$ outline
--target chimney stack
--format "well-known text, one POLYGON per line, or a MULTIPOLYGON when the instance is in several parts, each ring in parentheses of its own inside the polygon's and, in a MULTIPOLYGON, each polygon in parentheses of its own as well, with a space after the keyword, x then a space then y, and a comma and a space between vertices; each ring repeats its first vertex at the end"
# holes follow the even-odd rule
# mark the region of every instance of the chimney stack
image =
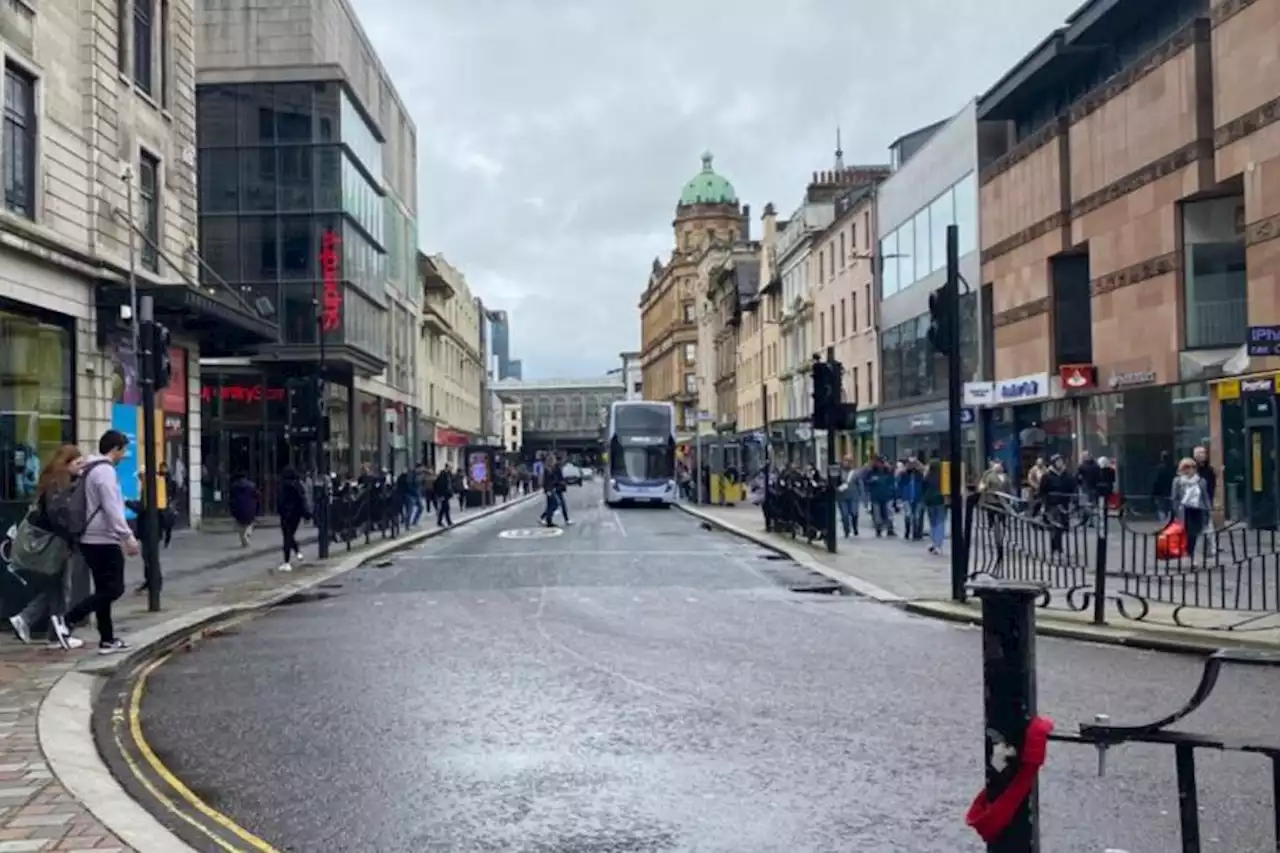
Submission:
POLYGON ((745 204, 742 206, 741 219, 741 234, 740 239, 743 241, 749 241, 751 232, 750 205, 745 204))

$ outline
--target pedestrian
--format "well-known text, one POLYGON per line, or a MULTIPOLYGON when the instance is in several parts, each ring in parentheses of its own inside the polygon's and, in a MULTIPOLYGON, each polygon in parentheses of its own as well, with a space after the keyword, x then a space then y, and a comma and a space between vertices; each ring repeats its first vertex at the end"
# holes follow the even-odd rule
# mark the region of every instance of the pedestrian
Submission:
POLYGON ((923 490, 923 470, 916 457, 910 456, 897 475, 897 493, 904 506, 904 539, 918 541, 923 538, 924 507, 921 502, 923 490))
POLYGON ((1050 556, 1061 556, 1063 552, 1063 536, 1069 520, 1070 503, 1075 493, 1073 476, 1067 471, 1065 461, 1062 456, 1055 454, 1050 460, 1049 468, 1041 478, 1039 499, 1044 512, 1045 521, 1049 526, 1050 556))
POLYGON ((845 538, 858 535, 859 495, 859 487, 858 472, 853 463, 852 457, 846 456, 841 460, 841 473, 839 482, 837 486, 837 504, 845 538))
POLYGON ((259 509, 260 497, 257 487, 243 471, 235 475, 229 489, 229 507, 232 517, 236 524, 240 542, 242 548, 247 548, 250 543, 259 509))
POLYGON ((289 572, 304 560, 296 538, 297 530, 303 520, 311 520, 312 515, 309 509, 305 488, 294 467, 286 466, 281 473, 277 503, 282 539, 283 561, 279 568, 280 572, 289 572))
POLYGON ((563 473, 552 459, 542 466, 542 486, 545 500, 544 511, 540 517, 546 527, 556 527, 554 516, 559 504, 560 479, 563 473))
POLYGON ((930 542, 929 553, 938 554, 942 552, 946 534, 947 508, 942 490, 941 462, 935 452, 932 458, 927 462, 923 478, 922 502, 928 517, 930 542))
POLYGON ((75 557, 75 549, 83 532, 84 484, 81 476, 84 460, 76 445, 62 445, 42 468, 37 483, 34 503, 15 532, 10 555, 11 568, 32 594, 21 611, 10 616, 9 621, 15 633, 23 643, 31 643, 31 628, 44 618, 48 618, 47 638, 49 647, 69 650, 82 647, 84 642, 72 636, 65 619, 68 568, 75 557), (75 519, 68 519, 59 513, 65 508, 74 508, 75 519))
POLYGON ((872 519, 877 538, 882 536, 895 537, 895 532, 891 505, 893 501, 895 489, 894 473, 882 456, 873 462, 864 477, 865 486, 872 508, 872 519))
POLYGON ((455 471, 452 485, 454 493, 458 499, 460 512, 465 510, 468 489, 469 485, 468 480, 460 465, 455 471))
POLYGON ((1205 528, 1209 517, 1210 501, 1208 483, 1199 470, 1199 466, 1194 458, 1188 457, 1181 460, 1178 467, 1178 474, 1173 483, 1170 498, 1176 514, 1186 532, 1187 554, 1193 563, 1195 559, 1195 547, 1205 528))
POLYGON ((1159 460, 1155 468, 1151 490, 1153 509, 1158 519, 1167 519, 1172 517, 1172 506, 1170 502, 1170 496, 1172 492, 1173 482, 1177 475, 1177 471, 1169 451, 1160 451, 1159 460))
POLYGON ((139 543, 128 526, 118 477, 113 468, 124 458, 128 445, 128 437, 116 430, 108 430, 99 439, 98 454, 90 456, 83 465, 85 527, 80 539, 79 549, 92 577, 93 592, 78 603, 66 614, 66 622, 71 625, 79 623, 90 613, 94 613, 99 637, 99 654, 109 654, 126 650, 128 645, 115 635, 111 606, 123 594, 126 556, 136 556, 140 551, 139 543))
POLYGON ((451 515, 451 501, 453 493, 454 478, 449 466, 446 462, 435 478, 433 489, 438 508, 437 513, 437 527, 453 526, 451 515))
POLYGON ((567 505, 567 483, 564 474, 564 469, 565 459, 563 457, 556 459, 555 466, 557 473, 556 498, 557 504, 566 526, 571 525, 567 505))

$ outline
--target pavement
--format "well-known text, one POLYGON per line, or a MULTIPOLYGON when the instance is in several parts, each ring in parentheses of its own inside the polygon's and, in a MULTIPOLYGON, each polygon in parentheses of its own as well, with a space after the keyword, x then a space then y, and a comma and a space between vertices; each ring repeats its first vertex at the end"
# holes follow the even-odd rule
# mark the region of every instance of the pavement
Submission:
MULTIPOLYGON (((868 596, 921 615, 974 624, 981 623, 980 605, 973 600, 963 603, 951 601, 949 554, 928 554, 928 541, 909 542, 900 537, 875 537, 868 516, 862 515, 861 536, 839 539, 836 555, 827 552, 821 539, 812 545, 788 536, 765 532, 759 507, 742 504, 730 507, 681 504, 680 509, 715 527, 776 550, 848 584, 868 596)), ((1134 619, 1142 611, 1133 598, 1126 599, 1127 611, 1121 612, 1113 601, 1108 603, 1106 625, 1093 625, 1091 605, 1078 598, 1081 609, 1072 609, 1059 588, 1049 606, 1037 610, 1037 630, 1045 635, 1171 652, 1206 654, 1226 647, 1280 651, 1280 606, 1270 615, 1262 614, 1251 631, 1234 630, 1230 627, 1261 614, 1224 610, 1185 610, 1175 614, 1175 606, 1150 600, 1144 619, 1134 619), (1175 619, 1198 627, 1182 627, 1175 619)), ((1177 581, 1165 579, 1165 594, 1187 591, 1173 588, 1177 581)))
MULTIPOLYGON (((83 738, 82 749, 71 749, 74 772, 55 774, 50 762, 55 744, 38 732, 38 720, 51 717, 49 697, 71 678, 81 677, 96 685, 97 679, 85 674, 125 660, 121 655, 103 659, 94 653, 93 628, 82 629, 87 648, 77 652, 50 651, 39 645, 24 646, 10 636, 0 640, 0 853, 27 853, 31 851, 134 851, 84 804, 86 783, 97 761, 92 738, 88 736, 88 707, 84 699, 81 731, 66 734, 83 738)), ((370 548, 357 548, 350 556, 344 547, 334 547, 328 563, 310 563, 287 576, 270 572, 280 563, 278 531, 260 531, 249 548, 240 548, 236 535, 181 531, 161 556, 165 580, 162 613, 147 613, 145 597, 128 592, 116 607, 117 631, 138 649, 172 631, 174 625, 192 624, 234 607, 246 607, 319 577, 345 559, 355 560, 406 540, 375 540, 370 548)), ((154 853, 180 853, 171 834, 154 832, 162 841, 154 853)), ((135 559, 127 567, 131 587, 141 581, 141 564, 135 559)), ((97 795, 117 813, 129 805, 97 790, 97 795)), ((453 514, 456 522, 478 513, 474 511, 453 514)), ((314 544, 313 533, 300 541, 314 544)), ((98 788, 114 785, 100 779, 98 788)))
MULTIPOLYGON (((537 527, 538 505, 521 506, 332 578, 322 594, 272 609, 162 657, 132 682, 138 732, 194 815, 239 840, 223 848, 178 819, 167 822, 194 850, 582 853, 611 851, 951 853, 984 849, 962 817, 982 778, 981 636, 972 627, 917 616, 825 583, 817 570, 673 509, 607 509, 594 489, 570 490, 573 525, 551 533, 537 527)), ((1168 747, 1119 747, 1101 779, 1092 748, 1054 743, 1040 780, 1045 848, 1063 853, 1179 850, 1174 763, 1168 747)), ((1118 723, 1142 722, 1183 704, 1199 678, 1200 662, 1190 657, 1043 638, 1037 650, 1040 709, 1065 730, 1102 712, 1118 723)), ((1241 851, 1274 847, 1268 762, 1228 753, 1199 762, 1205 849, 1241 851)), ((1280 726, 1280 671, 1250 667, 1223 677, 1215 697, 1195 717, 1195 729, 1261 738, 1280 726)))

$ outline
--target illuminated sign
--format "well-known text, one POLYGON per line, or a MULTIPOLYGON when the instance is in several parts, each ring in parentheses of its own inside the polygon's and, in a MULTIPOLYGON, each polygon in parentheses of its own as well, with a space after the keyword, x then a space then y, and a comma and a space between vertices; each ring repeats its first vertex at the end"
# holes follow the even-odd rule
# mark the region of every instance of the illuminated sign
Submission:
POLYGON ((286 397, 286 391, 282 388, 266 388, 262 385, 225 385, 218 388, 205 384, 201 389, 201 400, 206 403, 211 402, 214 398, 216 389, 218 398, 222 401, 226 402, 247 403, 260 402, 265 398, 268 402, 277 402, 284 401, 286 397))
POLYGON ((334 231, 325 231, 322 237, 319 259, 322 281, 322 293, 320 322, 322 331, 327 333, 339 330, 342 324, 342 313, 343 297, 340 282, 340 253, 341 239, 334 231))

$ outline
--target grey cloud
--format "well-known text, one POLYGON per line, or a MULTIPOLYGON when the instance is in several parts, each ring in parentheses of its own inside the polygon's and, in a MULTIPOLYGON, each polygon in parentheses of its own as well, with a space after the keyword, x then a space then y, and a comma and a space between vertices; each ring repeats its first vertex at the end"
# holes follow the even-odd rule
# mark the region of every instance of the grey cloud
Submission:
POLYGON ((354 0, 358 13, 418 127, 421 179, 419 223, 423 249, 441 252, 466 272, 476 294, 511 312, 513 346, 529 377, 597 374, 615 366, 618 352, 639 346, 637 303, 654 255, 668 252, 675 199, 708 147, 716 154, 716 165, 757 213, 768 200, 790 211, 812 170, 830 167, 836 124, 841 125, 847 162, 884 162, 888 141, 949 114, 990 85, 1072 10, 1077 0, 911 0, 894 4, 864 0, 791 0, 783 4, 732 0, 354 0))

